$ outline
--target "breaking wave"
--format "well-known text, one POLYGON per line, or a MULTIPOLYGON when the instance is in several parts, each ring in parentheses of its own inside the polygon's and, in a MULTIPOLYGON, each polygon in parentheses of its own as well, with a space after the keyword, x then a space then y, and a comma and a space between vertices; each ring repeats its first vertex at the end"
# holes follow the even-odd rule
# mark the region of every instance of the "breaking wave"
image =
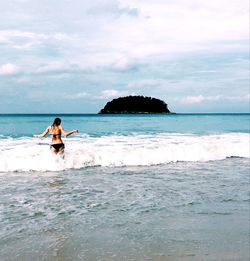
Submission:
POLYGON ((84 135, 71 138, 65 139, 65 157, 55 156, 51 154, 49 147, 50 139, 39 140, 27 137, 18 138, 0 137, 0 172, 25 171, 56 171, 68 169, 77 169, 92 166, 109 166, 113 167, 120 166, 147 166, 180 161, 202 161, 221 160, 230 157, 250 157, 249 140, 249 135, 245 133, 230 133, 207 135, 162 133, 153 135, 128 135, 130 136, 115 135, 96 137, 84 135))

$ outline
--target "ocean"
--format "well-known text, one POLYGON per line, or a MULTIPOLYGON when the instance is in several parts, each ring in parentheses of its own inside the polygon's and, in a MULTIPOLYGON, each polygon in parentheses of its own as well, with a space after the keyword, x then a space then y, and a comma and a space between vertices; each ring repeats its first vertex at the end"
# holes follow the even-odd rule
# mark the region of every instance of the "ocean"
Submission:
POLYGON ((249 205, 250 165, 250 114, 226 114, 102 115, 92 114, 32 115, 14 114, 0 115, 0 260, 91 260, 249 260, 249 227, 250 209, 249 205), (79 129, 78 133, 63 139, 65 146, 64 157, 52 155, 49 147, 51 140, 49 136, 43 139, 33 138, 34 134, 42 133, 53 121, 55 117, 60 117, 65 130, 79 129))

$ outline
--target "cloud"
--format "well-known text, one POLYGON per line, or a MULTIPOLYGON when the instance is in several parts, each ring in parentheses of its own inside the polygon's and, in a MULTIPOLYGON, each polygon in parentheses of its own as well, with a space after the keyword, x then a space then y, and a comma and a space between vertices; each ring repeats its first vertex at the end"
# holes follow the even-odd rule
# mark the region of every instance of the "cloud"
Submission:
POLYGON ((155 88, 164 86, 164 84, 168 85, 168 82, 162 79, 141 79, 143 80, 138 80, 134 82, 132 82, 128 84, 128 88, 135 89, 140 89, 151 88, 155 88))
POLYGON ((224 99, 229 101, 240 102, 249 101, 250 99, 250 94, 246 94, 248 95, 238 96, 229 96, 224 98, 224 99))
MULTIPOLYGON (((205 96, 201 95, 195 96, 188 96, 181 99, 181 103, 188 104, 196 104, 201 103, 205 101, 236 101, 234 102, 246 101, 250 99, 250 94, 246 94, 248 95, 236 96, 224 96, 220 95, 214 96, 205 96)), ((178 100, 177 98, 176 100, 178 100)))
POLYGON ((0 75, 13 75, 18 73, 19 71, 19 69, 17 65, 9 63, 5 64, 4 63, 1 67, 0 65, 0 75))
POLYGON ((68 94, 62 95, 63 98, 68 99, 74 99, 72 100, 77 99, 81 99, 89 96, 89 94, 85 92, 80 92, 78 93, 72 94, 68 94))
POLYGON ((35 45, 42 44, 40 43, 48 38, 45 34, 43 34, 25 31, 17 30, 1 30, 0 33, 0 43, 5 44, 12 48, 17 49, 29 49, 33 47, 35 45))
POLYGON ((112 68, 119 71, 124 71, 134 68, 136 68, 136 61, 135 59, 124 56, 116 60, 113 64, 112 68))
POLYGON ((127 91, 120 91, 112 89, 109 89, 102 91, 100 95, 94 97, 97 99, 108 99, 117 97, 124 96, 128 95, 127 91))
POLYGON ((204 97, 201 95, 197 95, 199 96, 188 96, 186 97, 181 100, 183 104, 184 103, 187 104, 202 103, 200 102, 204 101, 204 97))
MULTIPOLYGON (((207 3, 194 0, 186 1, 182 0, 170 1, 157 0, 153 1, 115 0, 95 0, 85 4, 78 0, 71 4, 67 1, 61 0, 60 6, 56 3, 52 4, 54 12, 33 13, 29 10, 37 10, 43 5, 26 1, 30 7, 25 9, 22 5, 12 11, 8 8, 5 9, 14 17, 22 11, 27 14, 29 25, 27 31, 22 31, 23 26, 16 21, 15 30, 6 30, 0 31, 0 40, 14 49, 29 50, 35 47, 41 49, 45 46, 49 49, 55 48, 60 50, 60 54, 72 62, 79 63, 84 60, 91 66, 108 65, 112 65, 119 70, 127 69, 136 62, 148 58, 152 61, 178 53, 198 51, 217 50, 221 51, 248 48, 248 23, 249 17, 247 0, 231 0, 230 5, 224 0, 219 1, 212 0, 207 3), (63 21, 61 13, 65 14, 63 21), (88 11, 93 10, 94 14, 88 11)), ((35 59, 43 59, 38 54, 35 59)))
POLYGON ((112 15, 117 16, 126 15, 131 17, 135 17, 139 16, 139 10, 137 9, 138 8, 127 6, 125 2, 122 6, 121 2, 117 1, 100 1, 96 0, 94 4, 87 10, 87 13, 93 15, 112 15))
POLYGON ((0 44, 4 44, 9 46, 10 48, 24 50, 29 50, 35 47, 41 47, 46 45, 50 45, 54 43, 60 44, 67 43, 72 43, 73 40, 74 42, 74 37, 61 32, 45 33, 38 33, 29 31, 13 30, 0 30, 0 44))
POLYGON ((246 95, 245 94, 244 98, 249 101, 250 101, 250 93, 246 95))
POLYGON ((45 39, 48 37, 44 34, 41 34, 27 31, 15 30, 1 30, 0 33, 0 40, 3 41, 7 41, 12 38, 25 38, 34 39, 41 38, 45 39))
MULTIPOLYGON (((89 95, 87 92, 78 92, 74 93, 60 92, 59 93, 53 92, 56 96, 57 100, 63 101, 63 100, 67 102, 67 101, 72 100, 79 100, 90 96, 89 95)), ((43 90, 32 89, 28 94, 29 99, 36 100, 49 101, 53 101, 54 99, 54 95, 51 95, 52 91, 51 93, 46 92, 43 90)))
POLYGON ((232 4, 234 8, 228 8, 228 4, 224 3, 219 5, 217 1, 212 0, 210 4, 203 6, 204 2, 190 1, 185 2, 192 2, 188 4, 183 1, 161 1, 128 1, 129 6, 140 9, 141 16, 135 21, 125 19, 121 19, 115 23, 108 26, 108 32, 113 41, 113 48, 130 51, 126 51, 130 57, 141 59, 152 56, 171 55, 176 53, 180 53, 193 51, 210 50, 210 49, 223 51, 241 47, 247 48, 248 30, 248 13, 243 10, 248 7, 247 1, 243 1, 239 3, 233 0, 232 4), (245 38, 246 42, 239 42, 245 38), (119 29, 122 28, 122 33, 119 29))
POLYGON ((79 70, 79 67, 76 65, 69 63, 71 62, 60 60, 55 60, 57 61, 52 61, 45 64, 41 65, 37 68, 35 72, 38 73, 53 73, 58 72, 56 73, 65 72, 71 72, 75 70, 79 70))

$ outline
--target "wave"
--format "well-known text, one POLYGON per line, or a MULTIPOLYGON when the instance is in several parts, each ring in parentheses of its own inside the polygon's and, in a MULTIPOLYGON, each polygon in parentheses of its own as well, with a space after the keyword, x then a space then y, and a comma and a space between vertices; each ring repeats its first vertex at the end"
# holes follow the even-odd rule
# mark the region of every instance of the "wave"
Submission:
POLYGON ((207 135, 162 133, 153 135, 130 135, 128 136, 116 135, 96 137, 92 137, 85 135, 65 139, 65 157, 55 156, 51 154, 49 147, 50 139, 39 140, 26 137, 16 139, 12 138, 4 138, 0 139, 0 172, 25 171, 56 171, 68 169, 77 169, 92 166, 146 166, 164 164, 181 161, 192 161, 201 162, 215 160, 221 160, 230 157, 240 157, 249 158, 249 135, 245 133, 230 133, 207 135))

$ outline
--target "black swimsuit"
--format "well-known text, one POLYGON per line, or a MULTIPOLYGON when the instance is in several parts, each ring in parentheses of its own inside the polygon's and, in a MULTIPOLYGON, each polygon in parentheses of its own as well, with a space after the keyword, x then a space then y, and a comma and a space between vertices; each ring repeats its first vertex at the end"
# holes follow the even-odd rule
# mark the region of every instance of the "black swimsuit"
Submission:
POLYGON ((51 144, 50 147, 52 147, 56 150, 59 151, 60 149, 64 149, 64 147, 65 147, 63 143, 58 143, 56 144, 51 144))
MULTIPOLYGON (((55 143, 57 144, 52 144, 51 143, 50 148, 52 147, 57 151, 61 150, 59 149, 64 149, 65 146, 64 143, 55 143)), ((57 135, 60 135, 61 137, 61 134, 50 134, 54 137, 52 138, 56 138, 57 135)))
POLYGON ((55 137, 59 135, 60 137, 61 135, 61 134, 50 134, 54 137, 52 138, 57 138, 55 137))

